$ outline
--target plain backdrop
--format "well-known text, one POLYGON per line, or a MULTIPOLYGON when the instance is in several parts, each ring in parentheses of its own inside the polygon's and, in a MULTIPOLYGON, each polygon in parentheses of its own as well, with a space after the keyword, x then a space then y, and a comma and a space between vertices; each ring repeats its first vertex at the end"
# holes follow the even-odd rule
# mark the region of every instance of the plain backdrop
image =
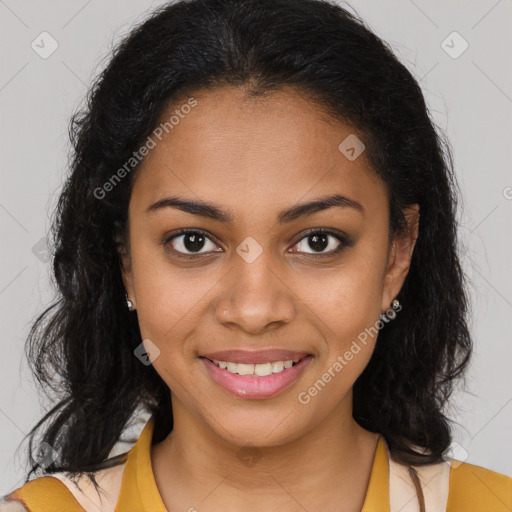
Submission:
MULTIPOLYGON (((458 426, 455 432, 458 452, 470 462, 512 476, 512 338, 512 175, 510 169, 512 158, 512 73, 510 65, 512 2, 508 0, 453 1, 399 0, 364 0, 349 4, 381 38, 385 39, 420 82, 434 120, 451 141, 463 201, 458 220, 464 268, 471 282, 472 314, 471 327, 475 342, 475 355, 467 378, 467 388, 454 394, 452 416, 458 426)), ((50 405, 36 387, 22 353, 31 322, 53 298, 49 277, 51 268, 43 246, 49 223, 67 168, 69 146, 67 132, 69 117, 82 103, 86 90, 108 59, 112 46, 152 9, 163 2, 144 0, 51 0, 44 2, 32 0, 0 0, 0 169, 0 241, 1 247, 0 288, 1 338, 0 379, 0 495, 21 484, 28 469, 23 466, 28 443, 19 443, 50 405)), ((141 430, 145 420, 142 416, 135 425, 135 433, 141 430)))

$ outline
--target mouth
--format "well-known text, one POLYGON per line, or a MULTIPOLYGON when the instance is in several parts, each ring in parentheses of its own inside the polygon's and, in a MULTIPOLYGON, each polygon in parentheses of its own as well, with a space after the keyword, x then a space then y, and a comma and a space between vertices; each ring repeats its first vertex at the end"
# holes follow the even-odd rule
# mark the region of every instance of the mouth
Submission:
POLYGON ((280 373, 289 368, 299 363, 304 358, 298 358, 291 360, 285 360, 261 363, 256 364, 250 363, 238 363, 230 361, 223 361, 206 358, 221 369, 229 372, 233 374, 244 376, 265 377, 269 376, 273 374, 280 373))
POLYGON ((286 351, 277 351, 253 353, 238 351, 231 351, 227 353, 215 353, 216 358, 211 355, 200 356, 200 359, 205 366, 211 378, 221 387, 236 397, 248 399, 260 399, 272 397, 282 392, 293 384, 298 379, 305 367, 309 364, 313 357, 311 354, 286 351))

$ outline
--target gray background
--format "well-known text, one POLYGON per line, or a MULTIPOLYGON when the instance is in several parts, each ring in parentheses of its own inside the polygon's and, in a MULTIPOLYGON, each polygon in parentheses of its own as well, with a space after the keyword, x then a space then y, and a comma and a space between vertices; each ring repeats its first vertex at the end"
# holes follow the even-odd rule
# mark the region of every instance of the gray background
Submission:
MULTIPOLYGON (((511 163, 512 87, 510 61, 512 4, 510 0, 451 1, 397 0, 385 2, 374 0, 349 2, 375 32, 390 43, 403 62, 420 81, 436 124, 447 133, 454 151, 456 169, 463 195, 463 207, 460 212, 460 238, 465 270, 471 281, 472 330, 475 340, 475 358, 468 374, 467 391, 458 391, 454 397, 453 417, 457 423, 456 440, 461 447, 454 453, 468 461, 512 476, 512 379, 511 364, 512 290, 512 186, 511 163), (469 46, 460 56, 465 40, 469 46)), ((0 495, 21 484, 26 469, 22 467, 27 444, 18 445, 51 403, 37 390, 23 357, 23 345, 32 320, 53 297, 49 279, 50 268, 39 245, 49 229, 49 219, 65 176, 69 146, 67 138, 68 118, 81 103, 90 82, 107 61, 112 45, 152 8, 162 3, 140 0, 101 2, 97 0, 50 1, 0 0, 0 82, 1 140, 0 237, 1 241, 0 300, 2 357, 0 363, 0 495), (40 33, 47 31, 59 46, 46 60, 31 48, 32 40, 42 48, 40 33)), ((137 432, 143 426, 143 417, 134 427, 137 432)), ((49 39, 45 39, 44 52, 51 48, 49 39)))

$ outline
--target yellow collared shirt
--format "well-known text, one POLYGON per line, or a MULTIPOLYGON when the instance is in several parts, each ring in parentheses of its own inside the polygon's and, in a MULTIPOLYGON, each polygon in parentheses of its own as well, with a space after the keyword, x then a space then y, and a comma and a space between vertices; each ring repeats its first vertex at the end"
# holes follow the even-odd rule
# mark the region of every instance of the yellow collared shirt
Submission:
MULTIPOLYGON (((449 469, 448 491, 445 512, 512 512, 512 478, 471 464, 463 463, 449 469)), ((150 454, 154 423, 154 419, 150 418, 135 444, 128 453, 123 474, 115 512, 167 512, 157 487, 152 470, 150 454)), ((61 480, 47 475, 28 482, 8 495, 7 500, 17 500, 24 504, 29 512, 88 512, 84 505, 89 502, 80 498, 76 491, 71 492, 61 480)), ((390 463, 389 452, 385 440, 380 436, 376 449, 369 483, 362 512, 390 512, 390 463)), ((439 510, 431 510, 427 508, 427 512, 442 512, 439 510)), ((90 510, 98 511, 98 507, 94 506, 90 510)), ((422 482, 428 487, 429 482, 422 482)))

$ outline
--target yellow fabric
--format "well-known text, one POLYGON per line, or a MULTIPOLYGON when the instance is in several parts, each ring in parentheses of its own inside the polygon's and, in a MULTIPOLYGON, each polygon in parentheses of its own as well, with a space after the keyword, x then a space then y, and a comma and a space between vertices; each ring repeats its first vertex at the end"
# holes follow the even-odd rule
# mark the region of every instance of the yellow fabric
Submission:
POLYGON ((150 455, 150 451, 154 425, 154 418, 151 417, 144 428, 138 440, 131 450, 127 460, 123 476, 119 499, 114 512, 167 512, 157 488, 152 469, 150 455))
POLYGON ((502 474, 470 464, 464 463, 457 467, 452 467, 450 474, 450 487, 447 506, 447 512, 512 512, 512 478, 502 474))
POLYGON ((369 482, 363 507, 361 512, 389 512, 390 508, 389 493, 389 475, 388 452, 387 446, 383 438, 379 437, 369 482))
MULTIPOLYGON (((474 465, 463 463, 450 469, 450 487, 446 512, 512 512, 512 478, 474 465)), ((167 512, 157 488, 152 469, 150 453, 154 424, 154 418, 150 419, 141 432, 138 440, 130 451, 127 459, 115 512, 167 512)), ((30 512, 85 512, 63 483, 52 477, 41 477, 26 484, 9 495, 10 499, 18 499, 23 502, 30 512)), ((389 499, 389 452, 386 442, 380 437, 377 446, 365 500, 362 512, 390 512, 389 499)))
POLYGON ((25 484, 8 495, 7 500, 19 500, 30 512, 85 512, 81 505, 78 503, 72 494, 62 482, 56 478, 49 476, 45 476, 33 480, 25 484))

